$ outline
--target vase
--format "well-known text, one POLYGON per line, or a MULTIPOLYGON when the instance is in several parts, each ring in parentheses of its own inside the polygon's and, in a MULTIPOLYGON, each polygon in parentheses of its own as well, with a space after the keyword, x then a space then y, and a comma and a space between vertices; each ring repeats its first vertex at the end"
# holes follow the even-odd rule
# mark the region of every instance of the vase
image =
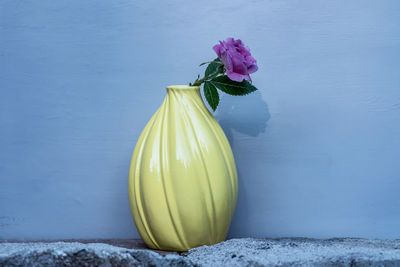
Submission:
POLYGON ((144 242, 152 249, 178 251, 184 251, 202 245, 211 245, 225 240, 236 204, 238 187, 236 166, 229 142, 220 126, 203 102, 198 86, 168 86, 164 101, 145 127, 138 140, 134 150, 130 166, 129 177, 129 199, 132 215, 139 233, 144 242))

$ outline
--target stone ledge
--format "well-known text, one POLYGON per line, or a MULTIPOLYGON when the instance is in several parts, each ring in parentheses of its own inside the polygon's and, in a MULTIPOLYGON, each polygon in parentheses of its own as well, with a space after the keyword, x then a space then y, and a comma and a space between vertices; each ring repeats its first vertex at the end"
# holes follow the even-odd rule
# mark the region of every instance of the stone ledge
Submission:
POLYGON ((51 242, 45 243, 41 242, 25 243, 18 242, 14 243, 5 243, 0 243, 0 266, 194 266, 191 262, 184 257, 174 254, 161 255, 158 253, 145 249, 131 249, 123 248, 102 243, 89 243, 87 244, 75 242, 51 242))
POLYGON ((341 239, 329 239, 325 240, 297 238, 269 239, 260 239, 244 238, 242 239, 232 239, 213 246, 203 246, 180 254, 176 253, 156 252, 145 248, 142 242, 135 240, 80 240, 65 242, 20 242, 3 240, 0 244, 0 266, 134 266, 400 266, 400 240, 373 240, 345 238, 341 239))

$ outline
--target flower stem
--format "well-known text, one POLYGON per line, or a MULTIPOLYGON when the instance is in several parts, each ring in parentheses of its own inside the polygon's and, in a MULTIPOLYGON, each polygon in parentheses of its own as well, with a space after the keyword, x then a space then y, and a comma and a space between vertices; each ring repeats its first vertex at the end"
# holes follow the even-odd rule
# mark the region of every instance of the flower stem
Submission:
POLYGON ((215 72, 207 76, 206 76, 201 79, 196 79, 196 81, 191 85, 194 86, 199 86, 204 82, 209 79, 211 79, 217 76, 220 72, 217 68, 217 70, 215 72))

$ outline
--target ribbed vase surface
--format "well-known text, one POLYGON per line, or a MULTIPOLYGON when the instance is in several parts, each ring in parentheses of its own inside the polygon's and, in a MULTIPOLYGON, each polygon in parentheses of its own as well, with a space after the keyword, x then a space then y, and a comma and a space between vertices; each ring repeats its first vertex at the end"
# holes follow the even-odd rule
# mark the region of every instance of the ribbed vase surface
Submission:
POLYGON ((201 97, 199 87, 187 86, 169 86, 163 103, 150 120, 141 134, 134 150, 130 166, 129 177, 129 198, 131 210, 138 231, 144 241, 150 248, 163 250, 184 251, 198 246, 214 244, 225 240, 236 203, 238 186, 236 168, 231 148, 223 131, 218 123, 206 107, 201 97))

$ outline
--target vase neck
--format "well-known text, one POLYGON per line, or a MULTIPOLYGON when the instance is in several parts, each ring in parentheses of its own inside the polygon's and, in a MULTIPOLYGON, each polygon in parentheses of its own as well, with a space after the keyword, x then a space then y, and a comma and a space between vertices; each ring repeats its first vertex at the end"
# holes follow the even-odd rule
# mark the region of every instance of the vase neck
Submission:
POLYGON ((177 85, 167 86, 167 92, 166 99, 167 99, 176 105, 180 106, 182 108, 187 108, 193 104, 196 104, 197 107, 205 111, 209 112, 204 103, 201 96, 200 92, 200 88, 201 87, 197 86, 177 85))
POLYGON ((178 85, 167 86, 167 95, 172 93, 175 94, 179 95, 183 97, 187 96, 188 97, 197 97, 195 96, 201 97, 200 92, 200 87, 196 86, 178 85))

